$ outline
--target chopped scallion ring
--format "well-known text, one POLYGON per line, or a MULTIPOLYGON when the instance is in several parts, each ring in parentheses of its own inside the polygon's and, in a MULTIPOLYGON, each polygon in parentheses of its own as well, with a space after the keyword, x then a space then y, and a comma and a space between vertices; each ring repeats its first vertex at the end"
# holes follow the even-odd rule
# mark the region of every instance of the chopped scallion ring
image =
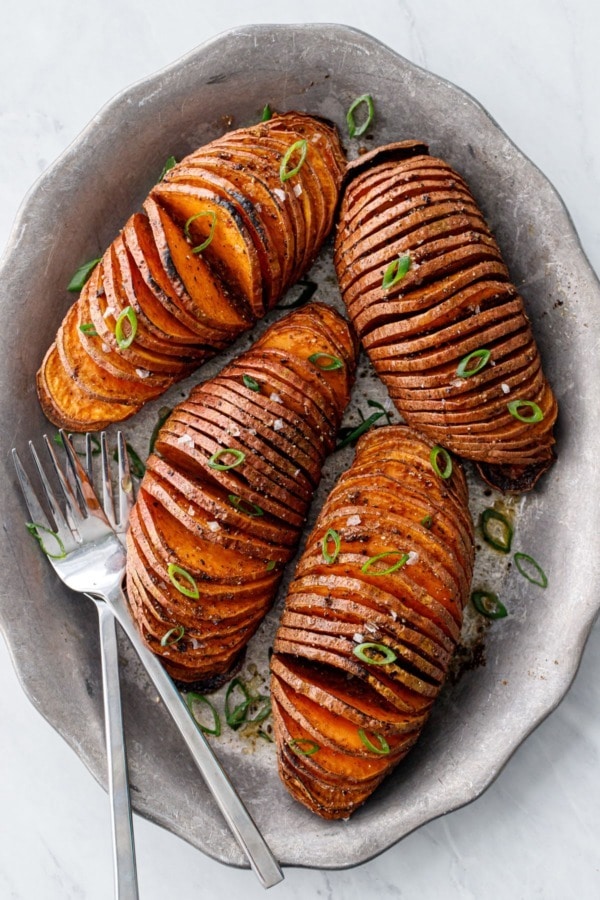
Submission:
POLYGON ((252 724, 259 723, 265 720, 271 714, 272 708, 270 698, 262 696, 254 698, 252 702, 255 703, 259 701, 263 701, 262 705, 258 707, 256 713, 252 716, 247 716, 247 723, 252 724))
POLYGON ((376 576, 391 574, 405 565, 409 558, 409 554, 398 550, 389 550, 376 555, 368 559, 361 568, 362 574, 378 575, 376 576), (383 570, 378 570, 372 571, 372 566, 380 560, 391 555, 399 556, 399 559, 391 566, 383 570))
POLYGON ((168 630, 161 639, 160 644, 162 647, 175 645, 182 639, 185 633, 185 629, 183 625, 179 625, 168 630))
POLYGON ((285 153, 282 159, 279 172, 280 180, 282 183, 297 175, 305 161, 307 155, 308 143, 306 139, 301 139, 292 144, 285 153), (294 153, 299 155, 299 160, 295 167, 291 169, 287 168, 294 153))
POLYGON ((493 508, 487 508, 482 512, 481 519, 481 526, 484 539, 490 546, 504 553, 510 552, 513 535, 513 529, 511 524, 507 518, 500 512, 493 508))
POLYGON ((289 741, 288 745, 293 752, 301 756, 310 756, 319 751, 320 745, 312 740, 305 738, 297 738, 289 741))
POLYGON ((433 521, 433 517, 430 515, 426 515, 421 519, 420 523, 422 527, 429 529, 432 527, 433 521))
POLYGON ((228 498, 232 506, 237 510, 242 513, 252 517, 258 517, 264 515, 264 512, 260 506, 250 501, 245 500, 237 495, 229 494, 228 498))
POLYGON ((203 695, 193 692, 188 692, 185 696, 186 702, 192 716, 203 733, 218 736, 221 734, 221 721, 218 712, 212 703, 203 695), (213 718, 213 726, 209 727, 203 724, 196 715, 194 709, 194 705, 206 706, 210 711, 213 718))
POLYGON ((361 728, 358 731, 358 735, 361 741, 368 750, 379 755, 386 755, 390 753, 390 748, 384 736, 378 733, 372 733, 372 737, 377 740, 378 744, 377 746, 372 743, 365 730, 361 728))
POLYGON ((339 357, 323 352, 318 352, 308 357, 308 361, 316 366, 323 371, 331 371, 340 369, 344 367, 344 363, 339 357))
POLYGON ((209 232, 205 240, 199 245, 192 247, 192 253, 199 254, 209 246, 213 239, 217 220, 217 214, 212 210, 204 210, 189 217, 184 226, 184 233, 187 239, 191 242, 192 239, 190 231, 191 224, 198 219, 203 217, 207 217, 211 220, 210 225, 209 232))
POLYGON ((266 567, 266 571, 269 572, 273 571, 276 567, 277 564, 275 560, 272 560, 267 563, 266 567))
POLYGON ((384 273, 382 281, 382 289, 385 291, 389 290, 405 277, 411 266, 411 258, 409 254, 400 256, 389 264, 384 273))
POLYGON ((506 617, 508 612, 505 606, 498 598, 496 594, 490 591, 479 590, 472 593, 471 600, 478 612, 490 619, 496 619, 506 617))
POLYGON ((341 539, 339 533, 331 527, 324 535, 321 543, 322 551, 322 556, 326 563, 331 564, 336 560, 340 551, 341 543, 341 539), (330 552, 329 547, 329 542, 333 542, 333 552, 330 552))
POLYGON ((238 730, 247 718, 248 709, 254 699, 249 692, 247 686, 238 678, 234 678, 230 683, 227 689, 225 697, 225 715, 227 724, 234 730, 238 730), (232 708, 231 704, 233 695, 236 689, 242 694, 243 700, 232 708))
POLYGON ((261 122, 269 121, 272 117, 272 111, 270 106, 268 103, 264 106, 261 117, 261 122))
POLYGON ((261 387, 258 381, 249 375, 244 374, 242 379, 244 386, 251 390, 255 392, 260 392, 261 387))
POLYGON ((484 368, 488 363, 491 357, 491 351, 482 347, 472 352, 461 359, 456 371, 456 375, 461 378, 467 378, 476 374, 484 368))
POLYGON ((530 555, 520 552, 516 552, 513 557, 516 566, 518 570, 528 581, 542 588, 546 588, 548 584, 548 578, 541 567, 530 555), (527 571, 527 567, 531 568, 537 577, 532 577, 531 573, 527 571))
POLYGON ((346 118, 349 136, 351 138, 362 136, 373 122, 375 110, 372 96, 369 94, 365 94, 355 99, 347 111, 346 118), (365 104, 367 114, 365 119, 361 124, 357 125, 354 114, 358 107, 365 104))
POLYGON ((541 409, 535 402, 522 399, 515 399, 507 403, 507 408, 510 414, 519 421, 530 424, 539 422, 543 420, 544 415, 541 409), (529 414, 525 415, 520 410, 524 408, 531 410, 529 414))
POLYGON ((88 336, 97 336, 97 331, 93 323, 89 322, 79 324, 79 330, 84 334, 88 336))
POLYGON ((72 292, 77 292, 81 291, 86 282, 87 282, 96 266, 100 263, 102 258, 100 257, 89 261, 78 268, 75 272, 67 286, 67 291, 72 292))
POLYGON ((430 462, 436 474, 441 478, 446 480, 451 476, 453 468, 452 458, 451 457, 447 450, 439 445, 435 445, 430 452, 430 462), (438 460, 441 458, 442 464, 441 468, 438 460))
POLYGON ((167 569, 168 575, 172 583, 179 592, 188 597, 194 599, 199 599, 199 590, 196 582, 192 575, 182 568, 174 563, 170 563, 167 569))
POLYGON ((158 179, 158 183, 162 181, 169 170, 170 171, 177 163, 177 159, 173 156, 169 156, 165 163, 158 179))
POLYGON ((397 656, 392 649, 382 644, 373 642, 363 642, 353 647, 353 654, 362 661, 372 665, 386 665, 395 661, 397 656), (375 651, 375 655, 366 651, 375 651))
POLYGON ((26 527, 30 534, 36 539, 45 555, 51 559, 62 559, 66 557, 66 549, 62 540, 57 533, 42 524, 33 522, 27 522, 26 527), (50 535, 56 541, 58 552, 52 553, 46 547, 39 532, 50 535))
POLYGON ((135 338, 137 331, 137 316, 134 309, 129 305, 122 310, 116 321, 115 328, 115 336, 119 349, 124 350, 131 346, 135 338), (129 323, 129 334, 125 336, 125 322, 129 323))
POLYGON ((231 448, 222 448, 214 453, 209 459, 207 464, 210 468, 221 471, 227 471, 240 465, 245 459, 246 454, 242 451, 231 448), (233 457, 233 461, 228 463, 218 461, 225 456, 233 457))

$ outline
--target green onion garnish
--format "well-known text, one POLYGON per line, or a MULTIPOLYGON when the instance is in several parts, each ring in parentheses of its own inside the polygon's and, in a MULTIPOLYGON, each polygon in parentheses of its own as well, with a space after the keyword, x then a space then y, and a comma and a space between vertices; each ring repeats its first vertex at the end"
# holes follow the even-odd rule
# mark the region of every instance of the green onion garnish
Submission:
POLYGON ((481 526, 484 539, 489 545, 504 553, 508 553, 511 548, 513 533, 512 525, 502 513, 492 508, 487 508, 482 512, 481 519, 481 526))
POLYGON ((433 517, 430 515, 426 515, 421 519, 420 524, 425 528, 429 529, 432 527, 433 521, 433 517))
POLYGON ((267 563, 266 567, 266 571, 269 572, 273 571, 276 567, 277 564, 275 560, 272 560, 267 563))
POLYGON ((382 404, 374 400, 370 399, 366 401, 370 407, 375 408, 381 411, 382 415, 386 417, 388 424, 391 424, 391 412, 385 408, 382 404))
POLYGON ((371 642, 364 642, 357 645, 353 649, 353 654, 357 656, 361 661, 375 665, 386 665, 395 661, 398 658, 392 649, 382 644, 371 642), (366 651, 375 651, 375 656, 371 653, 366 651))
POLYGON ((409 554, 396 550, 389 550, 376 555, 368 559, 360 569, 363 574, 377 575, 377 576, 390 574, 396 571, 405 565, 409 558, 409 554), (400 555, 399 559, 391 566, 384 570, 379 570, 371 571, 372 566, 381 559, 393 555, 400 555))
POLYGON ((115 331, 115 336, 119 349, 126 349, 131 346, 135 338, 137 331, 137 317, 135 311, 131 306, 127 306, 122 311, 116 320, 115 331), (129 333, 126 337, 124 330, 126 320, 129 325, 129 333))
POLYGON ((261 117, 261 122, 269 121, 272 117, 272 111, 270 106, 268 103, 264 106, 261 117))
POLYGON ((168 574, 171 581, 177 590, 184 595, 195 600, 199 598, 199 590, 196 582, 192 575, 182 568, 174 563, 169 563, 167 570, 168 574))
POLYGON ((337 558, 340 551, 341 541, 339 533, 331 527, 324 535, 321 543, 323 560, 329 564, 333 563, 337 558), (333 541, 333 552, 329 552, 329 543, 333 541))
POLYGON ((390 289, 405 277, 411 266, 411 258, 409 253, 399 257, 388 265, 384 273, 382 281, 382 288, 385 292, 390 289))
POLYGON ((362 136, 367 130, 371 124, 374 118, 374 105, 372 96, 369 94, 364 94, 353 101, 346 114, 346 119, 350 138, 362 136), (357 126, 354 114, 358 107, 364 104, 366 104, 367 116, 361 124, 357 126))
POLYGON ((93 323, 83 323, 79 326, 79 330, 86 335, 91 336, 97 336, 97 331, 93 323))
POLYGON ((222 448, 213 454, 209 459, 207 465, 211 468, 220 471, 226 471, 238 466, 244 461, 246 454, 242 451, 231 448, 222 448), (222 457, 227 455, 234 458, 232 462, 218 462, 222 457))
POLYGON ((45 526, 39 523, 27 522, 26 527, 28 531, 38 542, 43 552, 51 559, 62 559, 66 557, 66 549, 62 540, 56 532, 45 526), (45 546, 42 538, 40 532, 50 535, 54 538, 58 546, 58 552, 52 554, 45 546))
POLYGON ((448 451, 439 445, 435 445, 430 452, 430 462, 434 470, 439 477, 446 480, 451 476, 453 468, 452 459, 448 451), (441 467, 438 461, 441 456, 443 469, 441 467))
POLYGON ((250 706, 254 699, 249 692, 245 684, 238 678, 234 678, 230 683, 227 689, 225 697, 225 713, 227 724, 234 730, 238 730, 246 719, 249 706, 250 706), (232 697, 236 688, 242 694, 243 700, 234 707, 231 707, 232 697))
POLYGON ((312 363, 323 371, 331 371, 340 369, 344 367, 344 363, 339 357, 323 352, 318 352, 308 357, 308 361, 312 363))
POLYGON ((511 415, 518 420, 525 423, 536 423, 543 420, 544 415, 541 409, 535 402, 522 399, 516 399, 507 403, 507 408, 511 415), (531 413, 524 415, 520 410, 523 408, 529 409, 531 413))
POLYGON ((190 692, 185 694, 185 699, 189 709, 198 726, 203 733, 218 736, 221 734, 221 723, 219 715, 216 709, 210 701, 203 695, 194 692, 190 692), (194 707, 196 704, 208 707, 213 717, 213 723, 212 727, 208 727, 201 722, 195 714, 194 707))
POLYGON ((299 738, 297 739, 293 739, 288 742, 288 745, 295 754, 302 756, 310 756, 319 751, 320 747, 318 743, 306 738, 299 738))
POLYGON ((282 183, 297 175, 305 160, 307 155, 308 143, 306 139, 302 139, 297 141, 288 148, 282 159, 279 172, 280 179, 282 183), (287 169, 291 158, 295 153, 299 154, 299 160, 296 166, 292 169, 287 169))
POLYGON ((89 261, 78 268, 72 277, 67 287, 67 291, 72 292, 77 292, 81 291, 83 287, 90 277, 93 271, 102 258, 101 257, 89 261))
POLYGON ((540 565, 528 554, 516 552, 513 557, 516 566, 519 572, 530 582, 542 588, 546 588, 548 584, 548 580, 546 575, 540 565), (532 569, 538 577, 536 578, 522 566, 523 563, 532 569))
POLYGON ((372 733, 372 735, 378 742, 378 747, 372 743, 364 729, 358 729, 358 736, 367 749, 379 755, 386 755, 390 753, 390 747, 383 735, 376 733, 372 733))
POLYGON ((370 429, 373 424, 385 414, 385 412, 378 412, 372 414, 354 429, 340 429, 340 436, 344 435, 342 439, 336 446, 336 451, 344 448, 349 445, 353 444, 361 435, 370 429))
POLYGON ((175 645, 182 639, 185 633, 185 628, 181 625, 168 630, 161 639, 160 644, 162 647, 175 645))
POLYGON ((261 388, 260 383, 252 377, 244 373, 243 378, 243 384, 249 389, 255 392, 260 392, 261 388))
POLYGON ((165 163, 158 179, 158 183, 162 181, 169 170, 170 171, 177 163, 177 159, 173 156, 169 156, 165 163))
POLYGON ((461 359, 456 371, 457 376, 463 378, 467 378, 476 374, 484 368, 490 360, 491 352, 487 349, 481 348, 472 352, 461 359))
POLYGON ((264 515, 264 512, 261 507, 254 503, 246 500, 236 495, 230 494, 229 493, 228 498, 232 506, 237 510, 242 513, 252 517, 258 517, 264 515))
POLYGON ((215 229, 217 220, 217 214, 212 210, 204 210, 190 217, 189 217, 184 226, 184 232, 187 239, 191 242, 190 225, 199 218, 204 217, 210 218, 211 222, 208 235, 204 241, 199 245, 192 247, 192 253, 199 254, 209 246, 213 239, 215 229))
POLYGON ((488 618, 493 619, 502 618, 508 615, 507 609, 499 599, 496 594, 490 591, 479 590, 472 593, 471 600, 477 611, 488 618))
POLYGON ((254 703, 260 700, 264 701, 253 716, 247 718, 247 723, 250 724, 259 723, 265 720, 271 713, 272 708, 270 698, 261 696, 252 699, 254 703))
POLYGON ((302 306, 310 300, 316 291, 318 287, 317 283, 307 280, 299 280, 288 292, 285 296, 284 300, 292 293, 292 300, 289 302, 281 302, 278 304, 278 308, 287 309, 293 309, 302 306), (296 299, 293 298, 293 290, 298 287, 302 287, 302 290, 296 299))
POLYGON ((154 447, 160 430, 162 426, 172 412, 172 408, 164 406, 159 409, 156 423, 155 424, 150 438, 148 454, 149 455, 154 451, 154 447))

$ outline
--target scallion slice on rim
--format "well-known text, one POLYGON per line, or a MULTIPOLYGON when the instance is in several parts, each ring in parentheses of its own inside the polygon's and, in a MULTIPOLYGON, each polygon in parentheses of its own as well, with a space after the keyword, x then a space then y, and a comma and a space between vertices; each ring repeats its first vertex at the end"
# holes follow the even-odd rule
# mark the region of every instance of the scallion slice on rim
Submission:
POLYGON ((289 741, 288 745, 293 752, 301 756, 310 756, 319 751, 320 745, 311 739, 305 738, 297 738, 289 741))
POLYGON ((441 478, 446 480, 451 476, 453 468, 452 458, 451 457, 447 450, 439 445, 435 445, 430 452, 430 463, 436 474, 441 478))
POLYGON ((194 599, 199 599, 199 590, 196 582, 191 574, 181 567, 171 562, 167 568, 168 575, 172 583, 179 592, 188 597, 194 599))
POLYGON ((202 217, 208 217, 210 220, 210 226, 208 235, 202 243, 196 246, 192 247, 192 253, 199 254, 209 246, 213 239, 217 220, 217 214, 212 210, 204 210, 189 217, 184 226, 184 233, 187 239, 191 241, 190 227, 193 222, 202 217))
POLYGON ((254 700, 243 681, 239 678, 234 678, 228 686, 225 697, 225 715, 227 724, 234 730, 239 729, 246 719, 249 707, 254 700), (236 690, 241 694, 242 700, 234 706, 232 706, 236 690))
POLYGON ((282 183, 297 175, 305 161, 308 148, 308 143, 306 139, 301 139, 292 144, 285 153, 280 164, 279 176, 282 183), (295 153, 299 157, 298 161, 294 168, 288 168, 290 162, 295 153))
POLYGON ((122 350, 126 349, 131 346, 136 336, 138 323, 135 311, 131 306, 127 306, 122 311, 116 320, 115 329, 115 336, 118 348, 122 350), (125 335, 125 323, 127 322, 129 326, 129 334, 125 335))
POLYGON ((240 465, 245 459, 246 454, 242 451, 231 448, 222 448, 214 453, 209 459, 207 464, 210 468, 221 471, 227 471, 240 465), (233 457, 232 462, 219 462, 224 457, 233 457))
POLYGON ((389 550, 376 555, 368 559, 361 568, 362 574, 378 575, 376 576, 391 574, 405 565, 409 558, 409 554, 398 550, 389 550), (382 570, 372 570, 372 568, 378 561, 391 555, 400 557, 394 564, 387 568, 382 570))
POLYGON ((269 121, 272 117, 272 111, 270 105, 267 103, 264 107, 261 116, 261 122, 269 121))
POLYGON ((516 552, 513 557, 517 569, 528 581, 542 588, 546 588, 548 584, 548 579, 545 573, 537 561, 527 554, 520 552, 516 552))
POLYGON ((341 539, 339 534, 335 529, 331 528, 324 535, 321 543, 322 551, 322 556, 326 563, 331 564, 336 560, 340 551, 341 543, 341 539), (332 541, 334 550, 330 551, 329 546, 332 541))
POLYGON ((162 181, 167 173, 169 171, 178 163, 175 157, 171 155, 167 159, 159 176, 158 183, 162 181))
POLYGON ((400 256, 389 264, 384 273, 382 281, 382 289, 385 291, 389 290, 405 277, 411 266, 411 258, 409 254, 400 256))
POLYGON ((363 642, 353 647, 353 654, 362 661, 372 665, 386 665, 395 661, 397 656, 392 649, 382 644, 374 642, 363 642))
POLYGON ((461 359, 456 370, 456 375, 461 378, 467 378, 476 374, 484 368, 488 363, 491 357, 491 351, 484 348, 480 348, 470 353, 461 359))
POLYGON ((496 619, 506 617, 508 612, 505 606, 498 598, 496 594, 490 591, 480 590, 472 593, 471 600, 478 612, 490 619, 496 619))
POLYGON ((353 101, 346 114, 346 120, 348 128, 349 137, 352 138, 362 136, 373 122, 375 112, 373 99, 370 94, 363 94, 353 101), (356 123, 355 112, 363 104, 366 108, 366 118, 359 124, 356 123))
POLYGON ((27 522, 26 527, 29 533, 36 539, 45 555, 51 559, 62 559, 66 557, 66 549, 63 542, 57 533, 51 529, 39 523, 31 522, 27 522), (45 545, 40 532, 51 536, 57 542, 57 552, 50 552, 45 545))
POLYGON ((205 696, 195 692, 187 692, 185 696, 186 703, 195 722, 203 733, 218 736, 221 734, 221 722, 219 714, 215 707, 205 696), (196 714, 195 706, 206 707, 212 715, 213 720, 212 727, 203 724, 196 714))
POLYGON ((368 750, 379 755, 386 755, 390 753, 390 748, 384 736, 378 733, 371 733, 373 738, 377 741, 377 746, 372 742, 364 729, 358 729, 358 735, 361 741, 368 750))
POLYGON ((308 361, 316 366, 323 371, 332 371, 340 369, 344 367, 344 363, 339 357, 323 352, 317 352, 308 357, 308 361))
POLYGON ((515 399, 507 403, 507 408, 510 414, 519 421, 526 423, 536 423, 542 421, 544 417, 542 410, 535 402, 522 399, 515 399), (529 413, 522 412, 524 409, 529 411, 529 413))
POLYGON ((87 322, 79 325, 79 330, 84 334, 88 336, 97 336, 97 330, 92 322, 87 322))
POLYGON ((236 510, 246 515, 253 517, 258 517, 264 515, 262 508, 255 503, 245 500, 237 495, 229 494, 228 497, 230 503, 236 510))
POLYGON ((510 552, 513 535, 513 529, 511 524, 507 518, 500 512, 493 508, 487 508, 482 512, 481 519, 481 527, 484 540, 492 547, 504 553, 510 552))
POLYGON ((168 630, 161 639, 160 644, 162 647, 175 645, 182 639, 185 633, 185 629, 183 625, 179 625, 168 630))
POLYGON ((81 291, 86 282, 87 282, 96 266, 101 262, 101 257, 91 260, 79 267, 75 272, 67 286, 67 291, 72 292, 77 292, 81 291))
POLYGON ((261 387, 258 381, 251 376, 246 374, 244 374, 242 379, 244 386, 251 390, 255 392, 261 392, 261 387))

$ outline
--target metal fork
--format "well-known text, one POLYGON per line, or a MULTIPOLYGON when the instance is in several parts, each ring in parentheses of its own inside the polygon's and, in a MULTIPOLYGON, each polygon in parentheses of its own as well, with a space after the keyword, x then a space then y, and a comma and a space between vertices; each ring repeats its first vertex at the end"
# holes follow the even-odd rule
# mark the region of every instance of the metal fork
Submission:
POLYGON ((48 519, 15 450, 13 456, 20 484, 33 522, 28 526, 37 538, 62 581, 73 590, 94 596, 105 602, 124 630, 183 737, 198 768, 233 834, 263 886, 269 888, 283 879, 283 873, 260 832, 216 757, 206 738, 191 716, 171 679, 158 659, 144 644, 130 615, 122 588, 126 562, 125 549, 109 522, 82 465, 67 436, 61 432, 72 476, 65 475, 51 442, 44 436, 52 467, 61 488, 63 503, 59 502, 33 444, 29 444, 54 523, 48 519))

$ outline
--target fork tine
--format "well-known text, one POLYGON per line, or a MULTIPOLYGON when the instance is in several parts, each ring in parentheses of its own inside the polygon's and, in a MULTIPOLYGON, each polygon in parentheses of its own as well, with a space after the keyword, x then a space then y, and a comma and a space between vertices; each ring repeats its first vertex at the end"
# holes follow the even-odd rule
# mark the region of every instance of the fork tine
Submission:
MULTIPOLYGON (((30 440, 29 445, 29 449, 41 481, 48 504, 56 526, 56 531, 63 539, 67 538, 72 541, 72 526, 63 512, 52 486, 35 448, 34 444, 30 440)), ((74 500, 73 494, 69 497, 61 483, 67 504, 67 513, 71 513, 71 507, 74 500)), ((72 518, 81 519, 81 514, 77 511, 72 518)), ((57 464, 53 459, 55 469, 57 464)), ((47 444, 49 440, 45 437, 47 444)), ((61 471, 58 475, 62 475, 61 471)))
MULTIPOLYGON (((53 515, 58 514, 65 523, 75 528, 85 517, 85 513, 81 509, 76 493, 76 482, 73 487, 59 462, 54 448, 48 437, 44 434, 43 439, 62 492, 66 505, 66 517, 64 517, 44 469, 32 442, 29 443, 30 450, 44 487, 53 515)), ((61 439, 69 460, 67 445, 72 449, 72 445, 64 432, 60 431, 61 439)))
POLYGON ((116 524, 114 502, 113 497, 107 437, 105 431, 100 434, 101 458, 102 490, 102 504, 105 513, 112 527, 116 530, 116 524))
POLYGON ((119 520, 117 530, 119 534, 123 534, 127 527, 130 513, 134 503, 134 498, 133 483, 130 470, 130 463, 125 440, 123 433, 120 430, 117 434, 118 448, 118 486, 119 508, 119 520))
POLYGON ((17 451, 13 448, 12 453, 13 461, 31 521, 41 525, 45 528, 53 529, 47 517, 45 512, 39 502, 37 496, 29 478, 24 469, 17 451))
MULTIPOLYGON (((79 518, 86 518, 91 511, 100 518, 105 519, 99 500, 72 444, 65 432, 61 430, 60 432, 67 457, 79 493, 83 502, 83 514, 79 513, 79 518)), ((74 496, 67 479, 64 474, 55 454, 54 449, 45 435, 45 441, 62 487, 65 491, 67 499, 74 496)))

